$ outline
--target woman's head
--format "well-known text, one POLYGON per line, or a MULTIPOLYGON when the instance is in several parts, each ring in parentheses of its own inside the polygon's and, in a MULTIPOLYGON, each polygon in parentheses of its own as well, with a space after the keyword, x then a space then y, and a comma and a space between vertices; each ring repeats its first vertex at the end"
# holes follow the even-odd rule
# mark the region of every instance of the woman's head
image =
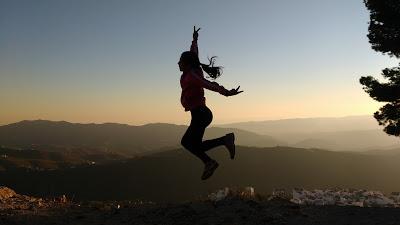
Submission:
POLYGON ((220 67, 214 66, 216 56, 210 58, 209 61, 209 65, 204 64, 200 63, 198 56, 194 52, 188 51, 184 51, 181 55, 180 59, 178 63, 180 71, 184 71, 182 72, 188 71, 192 69, 198 69, 202 68, 212 79, 216 79, 218 77, 222 74, 222 67, 220 67))
POLYGON ((199 68, 200 66, 200 62, 197 56, 194 52, 188 51, 186 51, 182 53, 180 59, 178 63, 181 72, 182 71, 187 71, 193 68, 199 68))

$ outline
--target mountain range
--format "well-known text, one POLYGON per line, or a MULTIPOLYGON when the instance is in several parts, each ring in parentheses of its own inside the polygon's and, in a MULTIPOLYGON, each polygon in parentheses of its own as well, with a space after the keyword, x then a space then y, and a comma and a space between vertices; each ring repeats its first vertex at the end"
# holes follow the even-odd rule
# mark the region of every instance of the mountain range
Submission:
MULTIPOLYGON (((87 124, 71 123, 63 121, 58 121, 36 120, 34 121, 23 121, 7 125, 0 126, 0 146, 21 149, 32 149, 50 151, 69 151, 73 150, 93 152, 97 151, 122 154, 130 156, 179 147, 181 138, 186 130, 188 126, 160 123, 148 124, 141 126, 132 126, 124 124, 107 123, 101 124, 87 124)), ((211 127, 207 129, 204 138, 208 139, 218 137, 230 132, 234 132, 237 138, 237 144, 249 146, 268 147, 285 144, 284 143, 267 135, 260 135, 253 132, 246 131, 239 129, 211 127)))
POLYGON ((400 147, 400 138, 388 135, 383 131, 383 127, 379 126, 376 120, 371 116, 347 116, 349 117, 326 118, 309 118, 287 119, 280 120, 258 121, 224 124, 216 125, 220 127, 229 127, 241 129, 257 133, 263 135, 269 135, 284 142, 289 146, 305 148, 318 148, 343 151, 347 150, 352 151, 362 151, 374 149, 391 149, 400 147))
MULTIPOLYGON (((69 151, 103 152, 124 155, 129 157, 140 154, 146 154, 181 147, 180 140, 188 126, 163 123, 156 123, 137 126, 116 123, 90 124, 71 123, 64 121, 54 121, 40 120, 26 121, 0 126, 0 146, 13 148, 63 152, 69 151)), ((208 127, 205 132, 204 139, 216 138, 230 132, 234 132, 236 136, 236 144, 246 146, 261 147, 288 146, 302 148, 315 148, 339 151, 363 151, 400 149, 400 138, 387 135, 371 116, 355 116, 339 118, 317 118, 295 119, 224 124, 208 127)))

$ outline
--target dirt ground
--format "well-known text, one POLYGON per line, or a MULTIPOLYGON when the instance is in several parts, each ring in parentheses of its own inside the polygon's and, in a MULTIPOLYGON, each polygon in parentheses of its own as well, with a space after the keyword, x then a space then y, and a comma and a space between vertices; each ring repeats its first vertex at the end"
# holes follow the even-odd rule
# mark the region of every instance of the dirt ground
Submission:
POLYGON ((62 197, 54 199, 44 199, 15 194, 5 199, 0 199, 0 225, 20 225, 24 224, 37 225, 46 225, 55 224, 64 225, 68 224, 79 225, 110 225, 123 224, 142 225, 146 224, 163 225, 194 225, 225 224, 229 225, 250 224, 270 224, 289 225, 310 224, 314 225, 321 224, 347 225, 352 224, 375 225, 389 225, 400 224, 400 208, 365 208, 354 206, 310 206, 298 205, 284 199, 255 199, 229 198, 216 202, 208 200, 199 200, 177 204, 160 204, 149 202, 134 201, 110 202, 93 201, 89 202, 72 202, 62 197))

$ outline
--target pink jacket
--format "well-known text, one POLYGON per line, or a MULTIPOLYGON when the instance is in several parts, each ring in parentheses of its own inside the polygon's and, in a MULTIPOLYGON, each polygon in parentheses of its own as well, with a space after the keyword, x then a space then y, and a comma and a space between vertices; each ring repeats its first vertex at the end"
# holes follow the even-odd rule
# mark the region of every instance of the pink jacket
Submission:
MULTIPOLYGON (((182 89, 181 98, 181 103, 185 110, 185 111, 189 111, 201 105, 205 105, 204 88, 221 93, 225 89, 216 82, 211 82, 204 78, 203 70, 199 69, 194 69, 190 71, 182 74, 180 80, 180 84, 182 89)), ((195 52, 198 56, 198 50, 197 41, 193 40, 189 51, 195 52)))

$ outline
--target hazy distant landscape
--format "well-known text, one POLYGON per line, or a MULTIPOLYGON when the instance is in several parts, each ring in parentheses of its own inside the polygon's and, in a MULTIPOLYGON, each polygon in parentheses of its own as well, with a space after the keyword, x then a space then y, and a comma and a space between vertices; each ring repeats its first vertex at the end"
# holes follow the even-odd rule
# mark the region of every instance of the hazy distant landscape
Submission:
MULTIPOLYGON (((76 151, 116 153, 128 156, 132 156, 179 147, 181 138, 188 126, 161 123, 142 125, 144 126, 133 126, 122 124, 104 123, 106 124, 82 124, 57 121, 35 120, 37 121, 23 121, 16 123, 3 126, 0 126, 0 145, 6 147, 24 149, 32 149, 50 151, 76 151)), ((239 129, 217 128, 208 128, 204 138, 213 138, 221 136, 233 131, 237 137, 237 143, 240 145, 263 147, 267 146, 285 145, 285 142, 280 141, 267 135, 261 135, 251 132, 239 129)))
POLYGON ((359 151, 400 148, 400 139, 396 137, 387 135, 378 124, 378 122, 371 116, 350 116, 348 117, 326 118, 306 118, 248 122, 225 124, 217 125, 220 127, 231 127, 245 130, 257 133, 263 135, 268 135, 285 142, 288 146, 311 148, 319 148, 342 151, 359 151))
MULTIPOLYGON (((61 152, 97 152, 123 155, 129 157, 181 147, 180 140, 188 126, 163 123, 148 124, 140 126, 113 123, 95 124, 82 124, 59 121, 35 120, 33 121, 26 121, 0 126, 0 146, 21 149, 30 149, 61 152)), ((304 148, 317 148, 338 151, 365 151, 394 150, 400 148, 400 139, 392 136, 388 136, 371 116, 358 116, 356 117, 295 119, 227 124, 213 126, 207 129, 204 138, 206 139, 218 137, 230 132, 234 132, 236 136, 236 144, 244 146, 264 147, 285 146, 304 148)))
POLYGON ((234 130, 237 138, 237 158, 233 161, 229 160, 227 150, 222 146, 209 153, 220 162, 220 167, 210 181, 200 181, 203 164, 180 146, 180 138, 186 130, 186 126, 160 123, 137 126, 110 123, 100 124, 82 124, 41 120, 20 122, 0 127, 0 182, 18 192, 36 196, 54 196, 66 194, 77 199, 121 199, 144 199, 158 201, 181 201, 193 198, 225 186, 252 186, 262 193, 269 193, 275 188, 284 188, 288 189, 296 187, 314 188, 337 187, 375 189, 388 192, 400 190, 400 182, 396 179, 400 166, 400 149, 399 140, 388 136, 381 131, 370 117, 359 117, 300 119, 254 122, 224 125, 207 129, 205 138, 217 137, 234 130), (358 131, 351 128, 356 126, 358 131))

